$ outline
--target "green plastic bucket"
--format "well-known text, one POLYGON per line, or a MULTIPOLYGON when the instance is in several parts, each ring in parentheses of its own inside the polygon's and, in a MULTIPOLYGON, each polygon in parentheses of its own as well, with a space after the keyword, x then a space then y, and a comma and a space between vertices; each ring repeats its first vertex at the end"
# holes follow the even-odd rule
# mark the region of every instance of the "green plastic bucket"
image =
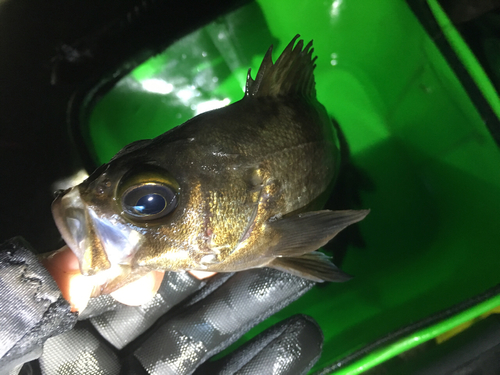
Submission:
POLYGON ((269 45, 274 43, 274 59, 298 32, 306 41, 313 39, 317 59, 316 77, 318 98, 341 126, 350 148, 353 163, 369 177, 374 188, 362 194, 363 208, 371 208, 371 214, 359 225, 367 248, 349 250, 341 267, 356 278, 346 283, 316 287, 300 299, 246 334, 233 348, 274 323, 299 312, 312 316, 322 327, 325 337, 322 357, 312 370, 338 374, 357 374, 482 314, 500 304, 500 296, 494 286, 499 283, 500 245, 500 154, 492 133, 500 116, 500 100, 489 79, 435 0, 406 3, 400 0, 346 1, 261 0, 247 5, 190 34, 135 69, 97 102, 89 117, 87 141, 98 162, 107 162, 121 147, 135 140, 154 137, 206 110, 229 104, 242 98, 247 69, 251 66, 254 76, 269 45), (450 52, 448 57, 421 22, 425 18, 441 35, 450 52), (471 81, 477 97, 465 89, 463 77, 471 81), (462 77, 450 63, 451 55, 460 66, 462 77), (420 7, 429 14, 417 14, 420 7))

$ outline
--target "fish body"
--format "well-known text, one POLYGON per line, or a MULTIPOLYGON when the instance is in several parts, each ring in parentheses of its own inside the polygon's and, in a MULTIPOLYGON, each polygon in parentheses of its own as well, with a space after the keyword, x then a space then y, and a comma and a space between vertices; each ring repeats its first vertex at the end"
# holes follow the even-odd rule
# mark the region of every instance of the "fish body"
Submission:
POLYGON ((59 195, 53 204, 54 218, 63 237, 79 259, 82 273, 87 275, 104 274, 110 291, 150 270, 234 272, 257 267, 272 267, 317 281, 343 281, 348 276, 338 269, 322 254, 315 251, 346 226, 364 218, 369 211, 320 211, 335 181, 339 164, 339 148, 337 136, 325 109, 316 99, 312 42, 304 48, 301 40, 295 46, 296 36, 274 64, 270 47, 254 81, 248 73, 245 97, 241 100, 223 108, 204 113, 154 139, 135 142, 121 150, 112 160, 95 171, 87 180, 59 195))

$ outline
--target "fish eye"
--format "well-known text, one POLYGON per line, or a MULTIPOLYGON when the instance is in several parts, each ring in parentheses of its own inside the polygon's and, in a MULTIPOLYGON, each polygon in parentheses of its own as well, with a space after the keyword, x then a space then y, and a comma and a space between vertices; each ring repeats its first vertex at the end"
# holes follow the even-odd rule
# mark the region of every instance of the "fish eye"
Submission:
POLYGON ((119 210, 130 219, 138 223, 152 221, 163 218, 175 210, 180 200, 180 186, 174 177, 166 170, 158 166, 149 164, 138 164, 126 172, 122 177, 116 187, 114 200, 117 204, 119 210))
POLYGON ((134 186, 132 186, 126 189, 122 195, 121 200, 121 204, 125 214, 136 220, 151 220, 160 218, 165 216, 172 212, 177 207, 177 192, 165 185, 157 183, 148 183, 134 186))

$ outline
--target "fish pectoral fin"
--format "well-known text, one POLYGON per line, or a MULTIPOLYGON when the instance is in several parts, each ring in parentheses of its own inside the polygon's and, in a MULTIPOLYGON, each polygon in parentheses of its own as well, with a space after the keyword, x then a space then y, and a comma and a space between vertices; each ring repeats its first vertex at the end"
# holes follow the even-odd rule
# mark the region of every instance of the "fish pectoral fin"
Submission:
POLYGON ((339 211, 321 210, 323 211, 308 212, 276 220, 268 223, 266 230, 270 231, 271 238, 277 239, 267 255, 276 257, 266 267, 274 268, 298 276, 318 282, 328 281, 341 282, 349 280, 351 276, 338 269, 329 259, 326 255, 315 250, 324 245, 342 230, 348 226, 361 220, 368 214, 370 210, 351 210, 339 211))
POLYGON ((276 258, 265 266, 271 268, 272 268, 314 281, 319 282, 329 281, 332 282, 342 282, 350 280, 352 277, 335 266, 326 255, 317 251, 313 252, 296 257, 286 257, 276 258))
POLYGON ((296 257, 314 251, 324 245, 342 230, 348 226, 361 220, 369 213, 369 210, 349 210, 339 211, 324 210, 304 213, 280 219, 267 223, 267 230, 271 231, 270 236, 275 238, 275 244, 269 248, 268 256, 279 257, 296 257))

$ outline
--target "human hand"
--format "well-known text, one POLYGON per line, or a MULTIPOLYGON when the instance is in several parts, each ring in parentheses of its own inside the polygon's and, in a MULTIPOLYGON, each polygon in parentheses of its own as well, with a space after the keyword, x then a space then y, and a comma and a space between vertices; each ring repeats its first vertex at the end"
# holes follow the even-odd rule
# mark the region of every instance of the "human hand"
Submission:
POLYGON ((322 334, 316 323, 309 318, 303 316, 293 317, 269 329, 244 346, 240 351, 215 363, 202 364, 235 341, 252 327, 298 298, 313 286, 313 282, 270 269, 262 268, 231 274, 220 274, 207 281, 200 281, 185 273, 166 273, 158 293, 150 302, 138 307, 122 306, 104 306, 103 313, 98 312, 111 298, 104 296, 94 299, 85 312, 92 310, 89 320, 81 322, 71 331, 47 341, 40 362, 43 374, 56 373, 58 368, 70 366, 77 373, 92 361, 95 368, 108 373, 160 374, 223 373, 243 372, 265 374, 274 369, 280 374, 295 374, 306 373, 319 357, 321 352, 322 334), (118 350, 111 350, 110 343, 118 350))
MULTIPOLYGON (((80 273, 78 259, 68 247, 65 246, 60 249, 41 258, 42 263, 49 272, 56 282, 63 296, 71 305, 72 311, 79 312, 83 311, 87 305, 91 297, 96 297, 100 295, 100 281, 98 277, 92 276, 84 276, 80 273)), ((111 296, 120 303, 131 306, 137 306, 142 305, 152 299, 158 291, 164 276, 165 272, 161 271, 152 271, 135 281, 111 293, 111 296)), ((201 280, 214 275, 213 272, 190 271, 192 275, 201 280)))

